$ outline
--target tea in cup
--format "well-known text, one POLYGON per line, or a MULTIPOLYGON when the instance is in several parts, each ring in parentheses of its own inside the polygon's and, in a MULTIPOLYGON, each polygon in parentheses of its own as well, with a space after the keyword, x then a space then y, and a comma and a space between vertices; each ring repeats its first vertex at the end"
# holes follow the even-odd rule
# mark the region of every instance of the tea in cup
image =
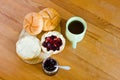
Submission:
POLYGON ((87 24, 85 20, 79 17, 72 17, 67 21, 66 26, 66 36, 68 40, 72 42, 72 46, 75 50, 77 43, 78 42, 79 42, 83 39, 86 32, 87 26, 87 24))

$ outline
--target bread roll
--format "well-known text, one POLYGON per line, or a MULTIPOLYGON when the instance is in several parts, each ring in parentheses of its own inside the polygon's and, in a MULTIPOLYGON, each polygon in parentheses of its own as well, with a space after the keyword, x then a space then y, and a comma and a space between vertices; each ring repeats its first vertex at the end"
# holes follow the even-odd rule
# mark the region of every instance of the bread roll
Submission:
POLYGON ((43 18, 43 26, 42 30, 44 31, 48 31, 53 30, 57 27, 60 22, 61 19, 59 14, 55 9, 51 8, 46 8, 39 12, 39 13, 43 18))
POLYGON ((28 33, 32 35, 36 35, 40 33, 42 30, 43 24, 43 20, 41 15, 37 13, 33 12, 28 14, 27 14, 24 19, 23 26, 23 27, 28 33))
POLYGON ((19 57, 25 61, 26 62, 30 64, 34 64, 38 63, 42 61, 42 58, 40 56, 41 52, 41 48, 40 41, 34 36, 26 36, 22 38, 17 41, 16 46, 16 51, 19 57))

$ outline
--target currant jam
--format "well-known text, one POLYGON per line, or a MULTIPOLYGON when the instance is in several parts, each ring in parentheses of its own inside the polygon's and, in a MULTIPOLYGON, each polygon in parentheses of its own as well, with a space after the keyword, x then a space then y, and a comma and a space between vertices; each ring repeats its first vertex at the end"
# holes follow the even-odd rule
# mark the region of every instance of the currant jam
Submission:
POLYGON ((44 63, 44 69, 46 69, 48 71, 52 71, 56 69, 55 65, 57 65, 57 63, 54 59, 50 58, 48 58, 44 63))
POLYGON ((42 66, 45 73, 49 75, 53 75, 57 73, 58 69, 58 65, 57 67, 58 64, 56 60, 52 58, 48 57, 50 58, 48 58, 44 60, 42 66))
POLYGON ((62 40, 61 39, 56 37, 57 36, 52 35, 50 36, 45 38, 45 41, 41 44, 48 49, 47 50, 47 51, 54 50, 52 51, 60 50, 60 46, 62 45, 62 40))

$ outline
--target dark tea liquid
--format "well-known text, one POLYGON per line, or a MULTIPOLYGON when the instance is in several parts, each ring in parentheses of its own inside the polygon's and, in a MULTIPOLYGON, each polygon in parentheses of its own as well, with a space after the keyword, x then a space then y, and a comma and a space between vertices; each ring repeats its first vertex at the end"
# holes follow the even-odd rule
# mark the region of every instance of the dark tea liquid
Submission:
POLYGON ((71 33, 75 34, 79 34, 83 32, 84 31, 84 27, 82 23, 81 22, 76 20, 77 21, 73 21, 68 25, 68 29, 71 33))

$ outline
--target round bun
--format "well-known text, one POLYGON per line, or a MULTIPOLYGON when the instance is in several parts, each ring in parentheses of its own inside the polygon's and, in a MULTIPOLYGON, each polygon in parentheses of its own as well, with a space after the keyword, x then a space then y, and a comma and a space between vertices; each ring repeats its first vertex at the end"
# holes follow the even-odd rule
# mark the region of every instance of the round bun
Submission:
POLYGON ((53 30, 57 27, 60 22, 61 19, 59 14, 55 9, 51 8, 46 8, 39 12, 39 13, 43 18, 43 22, 44 20, 43 25, 42 31, 43 30, 44 31, 48 31, 53 30))
POLYGON ((31 64, 35 64, 42 61, 43 60, 39 57, 41 53, 41 47, 39 39, 38 39, 34 36, 26 36, 22 38, 17 41, 16 46, 16 51, 19 57, 23 59, 24 61, 31 64))
POLYGON ((64 47, 65 47, 65 39, 62 34, 56 31, 50 31, 44 34, 44 35, 41 37, 41 46, 44 53, 48 53, 48 54, 57 54, 57 53, 60 53, 61 51, 63 51, 64 47), (59 42, 56 41, 59 39, 59 41, 60 41, 61 38, 61 45, 59 46, 59 42), (51 38, 51 36, 55 36, 54 40, 53 38, 51 38), (54 47, 55 50, 52 49, 51 47, 54 47), (51 49, 48 50, 48 48, 51 48, 51 49), (44 46, 45 43, 46 47, 44 46), (59 47, 59 49, 57 49, 59 47), (46 40, 49 39, 49 40, 46 40), (57 42, 57 43, 56 42, 57 42), (50 44, 49 44, 50 43, 50 44), (51 44, 52 43, 52 44, 51 44))
POLYGON ((33 12, 28 14, 27 14, 24 19, 23 26, 23 27, 26 31, 27 32, 32 35, 36 35, 40 33, 42 30, 43 24, 43 20, 41 15, 37 13, 33 12))

